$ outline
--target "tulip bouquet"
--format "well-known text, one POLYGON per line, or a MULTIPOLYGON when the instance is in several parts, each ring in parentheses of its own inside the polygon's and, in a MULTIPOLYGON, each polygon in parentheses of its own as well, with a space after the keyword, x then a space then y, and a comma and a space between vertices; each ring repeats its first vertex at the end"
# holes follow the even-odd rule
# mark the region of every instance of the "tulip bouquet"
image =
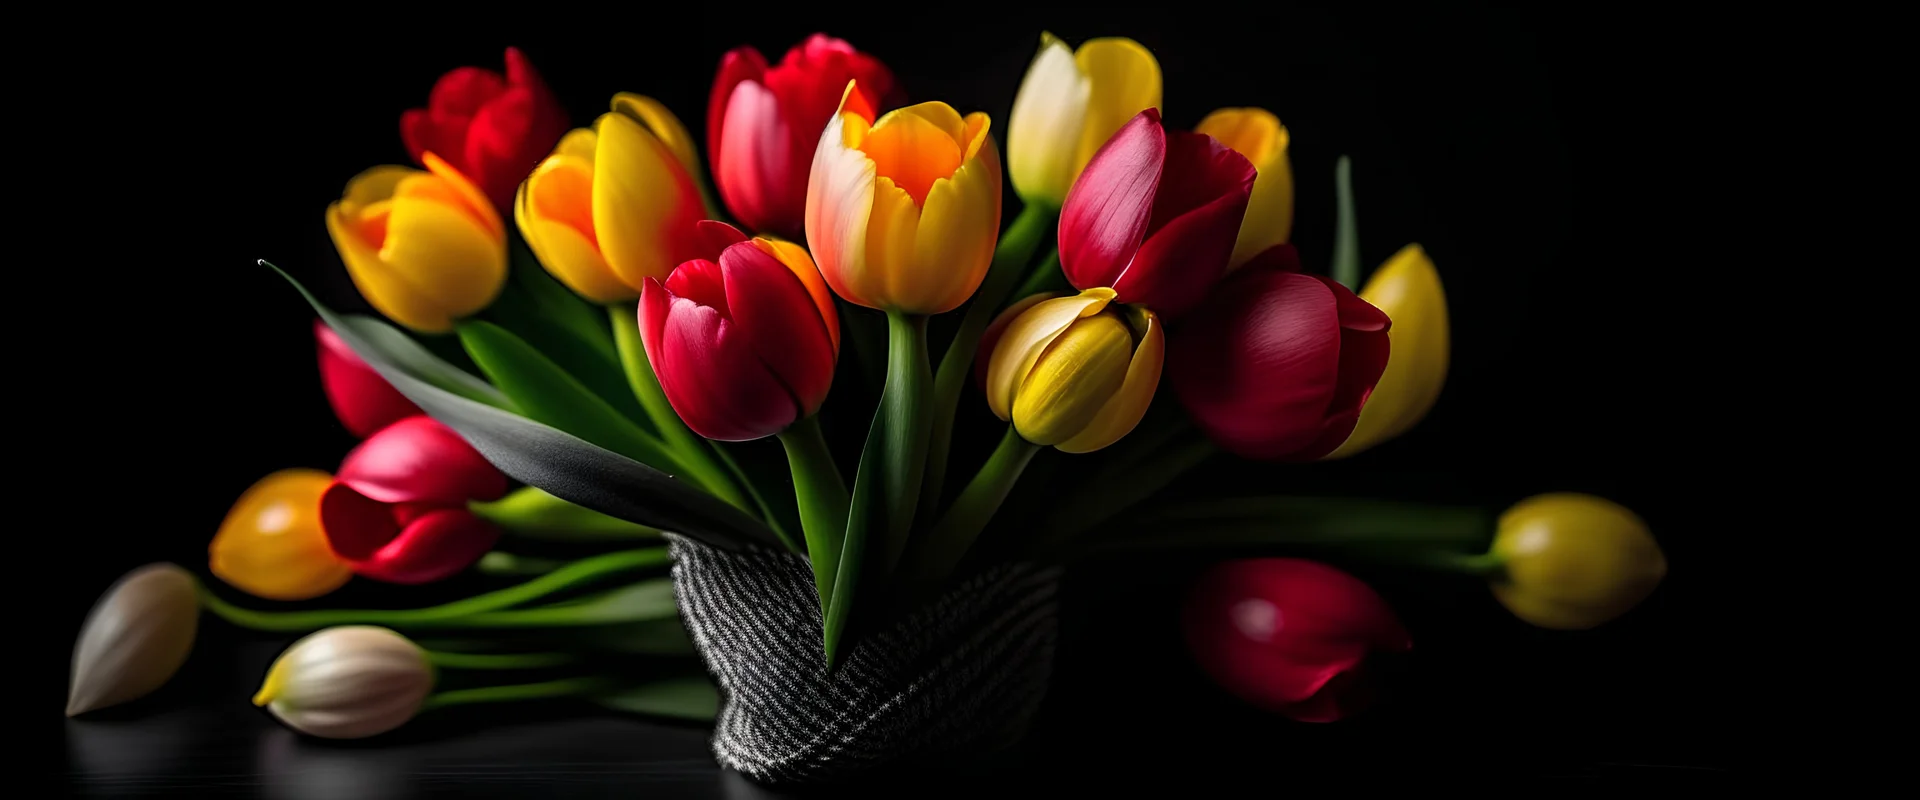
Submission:
MULTIPOLYGON (((288 631, 327 628, 295 645, 267 677, 258 700, 295 727, 322 735, 361 736, 399 724, 424 705, 575 693, 646 711, 712 713, 720 698, 672 671, 696 650, 725 696, 713 745, 721 761, 766 781, 820 781, 891 763, 995 750, 1018 736, 1049 679, 1060 562, 1091 553, 1154 547, 1289 547, 1328 560, 1381 559, 1478 577, 1520 618, 1549 628, 1587 628, 1626 611, 1651 591, 1666 569, 1659 549, 1632 513, 1598 498, 1560 494, 1527 500, 1497 519, 1479 509, 1208 491, 1207 470, 1352 457, 1408 431, 1437 402, 1449 359, 1447 307, 1433 261, 1411 244, 1362 283, 1347 161, 1335 171, 1340 226, 1328 276, 1307 272, 1290 240, 1295 195, 1286 128, 1265 109, 1221 108, 1185 132, 1163 124, 1160 68, 1149 50, 1126 38, 1068 44, 1045 35, 1004 125, 937 101, 910 104, 884 64, 845 42, 817 34, 772 63, 750 47, 723 56, 705 118, 705 155, 674 113, 646 96, 621 93, 589 127, 573 128, 524 56, 510 49, 505 73, 455 69, 399 125, 418 167, 378 166, 350 180, 325 222, 359 294, 386 319, 337 312, 312 295, 325 389, 342 422, 365 441, 334 472, 282 471, 248 490, 212 544, 212 574, 265 600, 313 599, 351 578, 423 584, 477 568, 537 577, 448 605, 406 610, 275 612, 238 607, 175 569, 127 579, 242 625, 288 631), (549 681, 432 692, 434 670, 563 669, 577 652, 638 654, 549 681), (416 644, 394 630, 471 633, 464 648, 416 644), (586 547, 571 560, 527 556, 520 542, 586 547), (1003 176, 1021 205, 1003 230, 1003 176)), ((1319 561, 1278 559, 1226 563, 1195 591, 1188 634, 1197 660, 1229 690, 1295 718, 1328 721, 1353 708, 1365 659, 1412 642, 1384 602, 1361 582, 1319 561)), ((183 610, 156 624, 90 623, 78 661, 108 658, 117 638, 193 627, 183 610)), ((95 705, 152 687, 145 681, 75 679, 95 705)), ((162 646, 153 669, 179 662, 162 646)))

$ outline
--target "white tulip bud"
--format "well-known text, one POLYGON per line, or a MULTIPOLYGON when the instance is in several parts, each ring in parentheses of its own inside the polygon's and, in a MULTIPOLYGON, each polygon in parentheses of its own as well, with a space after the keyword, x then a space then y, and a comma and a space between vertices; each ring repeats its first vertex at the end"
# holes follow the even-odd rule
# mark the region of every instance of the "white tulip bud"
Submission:
POLYGON ((297 641, 275 661, 253 703, 265 707, 282 722, 303 733, 326 738, 347 739, 373 736, 401 726, 418 713, 435 682, 434 671, 422 649, 395 631, 373 626, 339 626, 318 631, 297 641))
POLYGON ((193 577, 180 566, 157 562, 129 572, 104 593, 84 622, 74 650, 67 713, 68 717, 138 699, 161 687, 175 674, 189 655, 196 635, 199 609, 193 577))

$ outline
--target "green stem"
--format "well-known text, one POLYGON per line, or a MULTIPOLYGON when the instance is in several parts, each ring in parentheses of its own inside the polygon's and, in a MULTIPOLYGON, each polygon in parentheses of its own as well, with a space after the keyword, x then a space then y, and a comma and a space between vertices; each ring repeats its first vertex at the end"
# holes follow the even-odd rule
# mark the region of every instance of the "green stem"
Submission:
POLYGON ((816 418, 810 416, 799 421, 777 436, 787 453, 809 559, 814 572, 823 615, 830 602, 844 538, 850 500, 845 482, 835 463, 816 418))
POLYGON ((1024 440, 1010 424, 999 445, 974 478, 965 486, 951 508, 927 534, 916 543, 907 573, 915 580, 929 586, 941 584, 952 574, 987 524, 998 510, 1040 447, 1024 440))
POLYGON ((887 314, 889 325, 889 367, 879 409, 883 423, 883 466, 886 514, 882 573, 890 573, 904 550, 914 520, 924 476, 931 423, 929 396, 932 378, 927 345, 927 317, 891 311, 887 314))
POLYGON ((1336 165, 1337 218, 1336 237, 1330 273, 1333 278, 1350 289, 1359 291, 1361 265, 1354 198, 1351 183, 1351 158, 1342 155, 1336 165))
POLYGON ((785 528, 780 516, 768 502, 757 486, 755 482, 720 442, 708 440, 706 444, 715 458, 745 491, 769 527, 784 546, 794 553, 803 552, 789 531, 785 528))
POLYGON ((462 705, 591 695, 612 688, 616 683, 602 677, 580 677, 533 683, 486 687, 447 691, 434 694, 426 699, 422 709, 434 709, 462 705))
MULTIPOLYGON (((668 447, 679 459, 690 477, 717 497, 749 513, 755 512, 729 474, 716 463, 708 443, 685 426, 666 398, 657 378, 648 361, 639 329, 634 306, 618 302, 607 307, 622 366, 635 396, 646 413, 660 429, 668 447)), ((777 530, 777 521, 766 518, 783 540, 788 537, 777 530)))
POLYGON ((484 555, 476 564, 476 568, 484 574, 499 577, 527 577, 547 574, 565 565, 566 561, 554 559, 521 556, 500 551, 493 551, 484 555))
POLYGON ((1000 240, 991 265, 937 369, 934 381, 933 406, 927 468, 920 499, 920 513, 930 517, 939 511, 938 504, 943 491, 954 421, 960 398, 977 356, 981 336, 1021 277, 1057 213, 1043 204, 1030 204, 1023 210, 1000 240))
POLYGON ((525 604, 606 575, 670 564, 668 549, 662 548, 621 551, 579 560, 547 574, 518 585, 437 606, 415 609, 321 610, 269 612, 239 607, 217 597, 203 584, 196 585, 202 607, 236 626, 255 630, 288 632, 314 630, 344 624, 369 624, 420 629, 461 627, 463 618, 525 604))
POLYGON ((1069 290, 1071 286, 1066 279, 1060 265, 1059 254, 1057 249, 1032 272, 1023 283, 1009 298, 1016 300, 1044 292, 1053 292, 1069 290))
POLYGON ((1147 547, 1204 547, 1275 544, 1344 547, 1399 547, 1412 544, 1425 549, 1482 550, 1490 543, 1494 520, 1486 511, 1475 507, 1436 506, 1355 498, 1256 496, 1168 504, 1131 518, 1125 530, 1112 537, 1088 544, 1089 549, 1137 549, 1147 547))
POLYGON ((529 538, 560 541, 606 541, 659 539, 660 531, 651 527, 609 516, 563 500, 535 487, 527 486, 496 500, 471 502, 468 507, 474 514, 512 533, 529 538))
POLYGON ((577 660, 572 654, 553 652, 539 653, 504 653, 500 654, 427 651, 428 661, 436 667, 445 669, 494 670, 542 669, 567 665, 577 660))
POLYGON ((1040 532, 1032 541, 1029 552, 1050 557, 1075 537, 1158 492, 1189 470, 1217 453, 1217 447, 1204 437, 1196 437, 1109 480, 1090 482, 1055 508, 1040 527, 1040 532))

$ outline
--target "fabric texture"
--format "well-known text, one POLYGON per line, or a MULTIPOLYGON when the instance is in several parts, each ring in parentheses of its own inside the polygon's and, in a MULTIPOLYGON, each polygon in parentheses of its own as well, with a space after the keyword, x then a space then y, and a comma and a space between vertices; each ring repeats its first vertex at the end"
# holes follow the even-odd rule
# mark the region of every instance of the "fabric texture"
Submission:
POLYGON ((822 620, 810 566, 798 555, 762 549, 722 551, 670 533, 676 594, 685 624, 725 697, 710 744, 719 763, 770 785, 826 784, 891 768, 921 765, 953 770, 1015 743, 1044 698, 1051 675, 1058 630, 1060 568, 1018 563, 997 566, 961 582, 944 596, 877 630, 867 629, 833 673, 827 673, 820 639, 822 620))

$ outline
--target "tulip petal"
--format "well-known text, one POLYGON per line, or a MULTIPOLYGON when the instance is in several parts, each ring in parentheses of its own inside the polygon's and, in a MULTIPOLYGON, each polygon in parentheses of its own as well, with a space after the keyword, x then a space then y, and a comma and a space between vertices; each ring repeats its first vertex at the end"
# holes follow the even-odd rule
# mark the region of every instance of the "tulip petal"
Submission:
POLYGON ((1041 47, 1028 69, 1019 88, 1007 124, 1008 167, 1016 191, 1030 202, 1043 199, 1058 204, 1066 197, 1077 168, 1081 130, 1093 83, 1081 72, 1069 47, 1050 33, 1043 33, 1041 47))
POLYGON ((577 128, 567 132, 555 147, 553 155, 569 156, 583 160, 586 164, 591 165, 597 153, 598 135, 594 128, 577 128))
POLYGON ((420 584, 442 580, 461 572, 491 550, 501 534, 500 529, 463 508, 431 511, 411 521, 393 539, 366 558, 353 564, 357 573, 372 579, 401 584, 420 584))
POLYGON ((805 284, 774 255, 751 243, 728 248, 719 261, 731 320, 765 366, 798 404, 800 417, 812 414, 824 400, 834 375, 835 351, 827 326, 805 284))
POLYGON ((124 575, 100 597, 85 619, 73 651, 66 715, 70 717, 135 700, 152 693, 170 680, 191 653, 201 612, 192 574, 170 562, 145 565, 124 575))
MULTIPOLYGON (((361 219, 350 216, 344 202, 330 205, 326 215, 327 227, 355 288, 380 313, 412 329, 431 332, 451 330, 452 319, 447 310, 434 301, 430 294, 401 272, 382 261, 379 244, 370 243, 362 231, 366 228, 361 219)), ((379 221, 383 227, 390 217, 391 206, 387 206, 379 221)))
POLYGON ((1391 258, 1369 279, 1360 296, 1393 319, 1389 332, 1391 354, 1373 392, 1368 396, 1351 435, 1329 458, 1344 458, 1407 432, 1432 409, 1445 382, 1449 356, 1449 326, 1444 290, 1431 260, 1418 244, 1410 244, 1391 258))
POLYGON ((691 179, 670 150, 639 122, 620 113, 602 114, 596 125, 598 140, 594 170, 592 210, 594 225, 603 256, 615 274, 631 287, 640 287, 647 278, 664 278, 690 254, 693 224, 699 219, 701 204, 691 179))
POLYGON ((1139 344, 1133 353, 1121 387, 1113 393, 1097 414, 1078 434, 1056 445, 1057 449, 1069 453, 1083 453, 1097 451, 1117 442, 1137 426, 1150 406, 1160 380, 1164 358, 1164 336, 1162 327, 1153 313, 1143 308, 1127 308, 1134 330, 1143 331, 1139 344))
POLYGON ((695 226, 696 257, 704 260, 717 262, 725 250, 732 246, 749 240, 747 236, 738 229, 724 222, 713 220, 700 220, 695 226))
POLYGON ((1338 448, 1349 438, 1374 388, 1390 362, 1389 321, 1385 314, 1330 278, 1311 276, 1324 284, 1334 295, 1340 328, 1339 379, 1336 390, 1328 404, 1328 412, 1315 439, 1290 456, 1293 460, 1311 460, 1321 458, 1338 448))
POLYGON ((805 286, 827 328, 836 356, 840 342, 840 328, 837 308, 833 300, 833 295, 812 259, 804 247, 791 242, 764 238, 757 238, 752 240, 756 245, 782 262, 805 286))
POLYGON ((321 493, 317 506, 318 522, 332 552, 342 560, 355 564, 368 558, 392 541, 399 534, 400 526, 393 505, 371 498, 345 483, 335 480, 321 493))
POLYGON ((1167 153, 1167 138, 1155 110, 1142 112, 1120 129, 1092 161, 1066 197, 1059 225, 1059 246, 1062 268, 1072 285, 1080 289, 1114 285, 1130 265, 1146 234, 1167 153))
POLYGON ((700 175, 700 163, 692 136, 678 117, 654 98, 633 93, 623 92, 615 95, 612 101, 612 111, 640 122, 654 138, 670 152, 689 176, 700 175))
POLYGON ((1195 129, 1196 133, 1212 136, 1249 159, 1258 173, 1230 263, 1229 269, 1237 269, 1257 255, 1290 239, 1294 210, 1294 187, 1288 150, 1290 133, 1271 112, 1257 108, 1225 108, 1208 115, 1195 129))
MULTIPOLYGON (((596 302, 609 303, 636 297, 638 292, 617 278, 608 266, 594 237, 592 214, 593 160, 558 152, 540 164, 521 187, 514 206, 517 224, 531 249, 547 271, 573 291, 596 302)), ((590 153, 592 139, 590 133, 586 141, 590 153)), ((569 135, 568 139, 578 143, 580 138, 569 135)), ((563 140, 562 149, 568 148, 567 140, 563 140)))
POLYGON ((920 211, 911 195, 897 186, 891 178, 881 176, 874 185, 866 239, 867 294, 888 307, 902 307, 903 296, 919 299, 925 291, 925 284, 940 277, 914 274, 915 242, 920 221, 920 211))
POLYGON ((1147 304, 1171 320, 1177 318, 1197 304, 1225 272, 1243 218, 1255 173, 1245 158, 1208 137, 1185 133, 1168 135, 1164 176, 1155 195, 1147 236, 1127 268, 1112 285, 1123 302, 1147 304))
POLYGON ((1151 109, 1158 113, 1162 96, 1162 77, 1160 67, 1151 52, 1137 42, 1124 38, 1097 38, 1085 41, 1075 53, 1076 65, 1092 86, 1080 131, 1079 147, 1070 181, 1075 180, 1101 147, 1131 118, 1144 110, 1151 109))
POLYGON ((859 147, 876 165, 877 175, 888 179, 912 197, 915 206, 922 206, 934 182, 952 175, 964 161, 963 142, 965 122, 945 103, 932 102, 895 110, 882 117, 865 136, 859 147))
POLYGON ((490 101, 478 112, 470 123, 460 166, 496 208, 508 208, 512 195, 531 169, 564 132, 564 123, 556 126, 551 118, 542 118, 537 99, 531 91, 523 88, 512 88, 490 101), (536 130, 537 125, 548 130, 536 130))
POLYGON ((1052 340, 1018 389, 1013 406, 1013 422, 1020 436, 1033 444, 1048 446, 1068 441, 1085 430, 1123 385, 1133 353, 1132 334, 1116 314, 1098 314, 1073 324, 1052 340))
POLYGON ((1213 292, 1206 305, 1189 316, 1172 343, 1173 386, 1197 423, 1214 441, 1245 458, 1270 459, 1286 457, 1315 440, 1339 381, 1340 343, 1335 296, 1317 277, 1283 272, 1247 272, 1243 270, 1213 292))
POLYGON ((973 374, 976 384, 984 390, 987 385, 989 369, 993 354, 1000 339, 1011 322, 1036 304, 1061 296, 1055 293, 1042 292, 1019 299, 1000 312, 981 334, 973 367, 973 374))
POLYGON ((500 74, 482 68, 469 66, 456 68, 442 75, 431 89, 429 97, 429 108, 440 113, 470 116, 478 112, 485 102, 506 90, 506 81, 500 74))
MULTIPOLYGON (((799 404, 756 354, 749 338, 717 309, 684 297, 671 298, 657 336, 659 345, 648 347, 651 362, 660 366, 657 373, 667 399, 688 427, 706 438, 724 441, 747 441, 766 437, 785 429, 799 417, 799 404)), ((655 294, 654 283, 650 282, 644 293, 655 294)), ((665 286, 658 293, 667 294, 665 286)))
POLYGON ((427 503, 463 506, 472 500, 493 500, 507 493, 507 479, 454 431, 429 417, 412 417, 399 421, 372 436, 346 455, 336 475, 337 481, 374 500, 386 503, 427 503))
POLYGON ((867 234, 875 194, 876 176, 874 163, 864 153, 848 145, 864 136, 866 122, 859 117, 842 114, 834 116, 820 140, 810 172, 806 219, 807 243, 822 275, 837 295, 861 306, 879 308, 878 301, 867 297, 867 234))
POLYGON ((209 546, 209 570, 229 584, 260 598, 289 601, 311 599, 335 590, 351 578, 352 570, 332 553, 320 524, 319 500, 333 480, 326 472, 308 469, 285 469, 267 476, 250 487, 233 505, 209 546))
MULTIPOLYGON (((503 286, 506 268, 504 243, 497 232, 489 229, 454 197, 455 190, 437 176, 416 175, 402 182, 396 192, 388 222, 386 239, 378 258, 388 267, 382 275, 368 277, 388 282, 375 291, 386 293, 385 302, 400 308, 415 304, 440 312, 423 323, 447 322, 423 328, 402 317, 395 318, 420 330, 444 330, 454 318, 465 317, 488 306, 503 286), (410 291, 414 296, 403 299, 391 296, 410 291)), ((366 298, 385 313, 380 296, 366 298)))
POLYGON ((1094 288, 1077 295, 1040 302, 1010 323, 996 346, 989 368, 987 396, 991 410, 1002 420, 1010 420, 1019 388, 1026 380, 1040 356, 1058 336, 1077 320, 1097 314, 1111 302, 1114 296, 1111 290, 1094 288))
POLYGON ((894 300, 901 308, 920 313, 943 313, 961 306, 978 288, 992 262, 1000 218, 1000 167, 997 154, 989 138, 979 156, 959 168, 951 178, 934 182, 919 217, 914 244, 910 290, 899 291, 894 300))
POLYGON ((322 385, 331 407, 344 426, 357 438, 364 439, 393 422, 422 412, 361 360, 324 322, 315 319, 314 328, 322 385))
POLYGON ((722 144, 727 110, 737 86, 746 81, 760 81, 768 67, 766 60, 758 50, 750 46, 743 46, 727 52, 722 57, 709 97, 706 131, 711 169, 716 178, 721 174, 722 144))
POLYGON ((795 159, 812 155, 810 151, 796 151, 791 130, 774 93, 757 82, 740 82, 727 102, 723 132, 715 159, 714 176, 729 206, 744 223, 756 230, 768 230, 776 220, 797 218, 801 209, 787 207, 791 202, 804 200, 804 194, 794 191, 790 183, 798 178, 795 159))
MULTIPOLYGON (((437 185, 433 194, 451 200, 457 200, 460 206, 480 222, 483 227, 496 237, 505 237, 504 225, 493 205, 479 188, 468 176, 453 167, 434 153, 430 152, 422 155, 423 166, 452 192, 443 192, 437 185)), ((394 190, 396 197, 404 193, 408 182, 404 182, 394 190)))

